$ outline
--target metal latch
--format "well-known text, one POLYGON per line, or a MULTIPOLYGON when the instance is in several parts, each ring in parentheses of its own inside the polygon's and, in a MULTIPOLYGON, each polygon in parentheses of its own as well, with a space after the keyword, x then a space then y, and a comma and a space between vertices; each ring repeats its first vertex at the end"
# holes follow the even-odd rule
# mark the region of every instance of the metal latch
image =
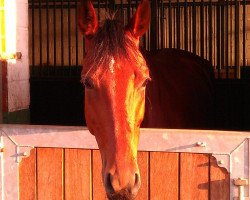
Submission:
POLYGON ((244 196, 244 186, 247 186, 248 184, 248 179, 240 178, 236 179, 233 180, 234 185, 238 187, 239 189, 238 198, 233 198, 236 200, 236 199, 239 200, 249 200, 249 198, 244 196))

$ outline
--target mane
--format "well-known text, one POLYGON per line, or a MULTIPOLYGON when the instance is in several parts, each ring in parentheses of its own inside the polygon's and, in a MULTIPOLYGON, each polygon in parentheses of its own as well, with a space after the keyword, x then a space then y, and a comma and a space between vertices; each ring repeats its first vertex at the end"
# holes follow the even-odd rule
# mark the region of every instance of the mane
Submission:
POLYGON ((123 24, 119 21, 113 17, 112 18, 106 19, 96 33, 92 39, 90 49, 87 53, 83 65, 88 67, 90 69, 89 72, 94 69, 100 66, 107 67, 107 69, 112 59, 116 62, 128 62, 128 64, 136 64, 139 66, 146 66, 146 62, 145 62, 141 53, 139 49, 129 36, 125 34, 125 30, 123 24))

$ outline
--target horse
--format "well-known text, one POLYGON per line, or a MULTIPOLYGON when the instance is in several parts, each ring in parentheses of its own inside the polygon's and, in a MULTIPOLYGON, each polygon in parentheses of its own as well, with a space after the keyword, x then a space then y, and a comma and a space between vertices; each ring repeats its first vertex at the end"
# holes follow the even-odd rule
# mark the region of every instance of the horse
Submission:
POLYGON ((148 29, 150 21, 150 0, 141 0, 133 16, 125 27, 112 15, 99 24, 92 2, 88 0, 82 0, 78 18, 79 27, 85 39, 86 56, 83 61, 83 68, 81 74, 81 80, 85 88, 85 116, 88 129, 95 137, 100 151, 102 162, 102 179, 108 199, 113 200, 122 199, 129 200, 135 198, 141 185, 140 175, 137 162, 137 150, 139 139, 140 127, 173 128, 205 128, 208 124, 212 103, 213 94, 212 71, 209 62, 199 57, 181 50, 165 49, 149 52, 140 51, 139 41, 148 29))

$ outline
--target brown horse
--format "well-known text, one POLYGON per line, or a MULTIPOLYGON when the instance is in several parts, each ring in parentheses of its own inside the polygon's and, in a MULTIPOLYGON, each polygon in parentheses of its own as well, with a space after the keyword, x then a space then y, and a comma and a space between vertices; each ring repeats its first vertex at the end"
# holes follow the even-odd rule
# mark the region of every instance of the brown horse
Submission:
POLYGON ((137 160, 137 149, 139 138, 140 126, 144 116, 146 99, 146 114, 143 126, 148 127, 163 127, 186 128, 202 127, 206 126, 211 106, 212 92, 210 64, 199 57, 186 52, 178 50, 160 50, 155 52, 145 53, 146 60, 139 49, 139 38, 147 31, 150 20, 150 5, 149 0, 141 0, 136 12, 126 27, 112 17, 99 24, 92 3, 88 0, 83 0, 79 15, 79 26, 85 37, 86 49, 87 54, 83 63, 82 80, 85 86, 85 114, 88 128, 96 138, 100 150, 102 161, 102 176, 108 199, 133 199, 136 195, 141 184, 137 160), (147 83, 149 83, 146 98, 145 97, 147 83))

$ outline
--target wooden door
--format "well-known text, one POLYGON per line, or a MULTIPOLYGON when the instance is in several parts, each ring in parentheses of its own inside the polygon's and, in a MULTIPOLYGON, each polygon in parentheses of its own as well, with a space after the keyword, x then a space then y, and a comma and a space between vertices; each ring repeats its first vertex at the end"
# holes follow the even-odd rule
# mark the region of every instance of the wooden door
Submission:
MULTIPOLYGON (((20 165, 20 200, 31 200, 35 199, 40 200, 79 200, 104 200, 106 198, 101 178, 101 162, 99 150, 66 149, 58 148, 36 148, 31 151, 30 157, 23 159, 20 165)), ((138 157, 138 161, 141 173, 142 185, 136 200, 189 200, 193 199, 198 200, 229 200, 229 175, 225 170, 218 167, 215 160, 211 155, 207 154, 179 153, 153 152, 139 152, 138 157)))

